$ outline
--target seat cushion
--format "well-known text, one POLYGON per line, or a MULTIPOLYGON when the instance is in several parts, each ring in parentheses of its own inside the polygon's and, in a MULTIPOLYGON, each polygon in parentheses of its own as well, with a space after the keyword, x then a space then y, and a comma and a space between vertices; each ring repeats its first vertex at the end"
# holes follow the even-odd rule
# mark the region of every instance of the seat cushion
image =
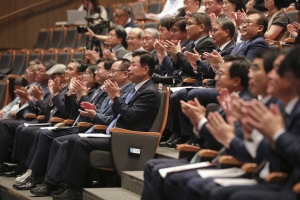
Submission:
POLYGON ((108 168, 113 168, 113 164, 112 161, 111 152, 97 150, 93 150, 90 154, 89 156, 91 168, 95 169, 99 169, 99 167, 108 168))

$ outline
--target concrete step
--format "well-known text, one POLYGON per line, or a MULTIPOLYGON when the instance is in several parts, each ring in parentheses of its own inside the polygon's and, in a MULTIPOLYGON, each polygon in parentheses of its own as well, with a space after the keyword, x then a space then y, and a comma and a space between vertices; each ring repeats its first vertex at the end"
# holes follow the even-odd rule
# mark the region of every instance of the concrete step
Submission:
POLYGON ((144 171, 123 171, 121 176, 122 178, 121 186, 125 189, 130 191, 136 194, 141 195, 142 193, 144 181, 143 176, 144 171))
POLYGON ((83 200, 140 200, 141 197, 138 195, 123 188, 86 188, 85 190, 84 188, 83 200))

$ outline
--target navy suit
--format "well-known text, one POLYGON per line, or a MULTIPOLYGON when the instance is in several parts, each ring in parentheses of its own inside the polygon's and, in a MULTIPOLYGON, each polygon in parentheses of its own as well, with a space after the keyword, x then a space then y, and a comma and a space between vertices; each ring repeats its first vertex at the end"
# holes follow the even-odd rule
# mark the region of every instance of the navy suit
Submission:
POLYGON ((265 40, 263 36, 258 36, 246 42, 247 43, 243 42, 239 43, 232 51, 230 55, 243 55, 248 59, 252 61, 254 60, 255 56, 255 55, 259 50, 269 48, 269 47, 265 40))
MULTIPOLYGON (((9 147, 13 142, 14 140, 15 132, 17 128, 20 124, 22 124, 26 121, 24 120, 6 119, 8 120, 0 120, 0 130, 1 128, 0 137, 0 166, 6 160, 9 147)), ((37 114, 41 113, 40 107, 43 106, 49 101, 50 95, 49 90, 47 85, 44 85, 42 88, 44 92, 44 95, 43 100, 39 100, 37 104, 32 100, 28 102, 27 106, 22 109, 21 107, 17 113, 17 119, 23 119, 23 116, 28 113, 33 113, 37 114)))
POLYGON ((125 24, 124 28, 131 27, 132 28, 136 27, 135 23, 134 23, 131 19, 129 23, 125 24))
MULTIPOLYGON (((68 140, 70 139, 70 142, 76 142, 73 140, 77 139, 77 135, 69 135, 65 136, 59 137, 55 139, 54 140, 51 146, 50 154, 48 159, 47 174, 45 180, 47 182, 53 184, 51 185, 56 185, 57 183, 61 178, 67 169, 68 166, 63 165, 65 160, 70 158, 72 156, 71 152, 67 152, 69 153, 67 157, 66 156, 66 152, 68 144, 68 140)), ((113 111, 112 105, 109 97, 107 97, 103 102, 101 108, 101 109, 96 115, 95 120, 95 124, 100 124, 109 125, 109 124, 116 116, 114 112, 113 111)), ((128 93, 134 86, 133 82, 128 84, 122 87, 122 94, 120 98, 125 99, 128 93)))
MULTIPOLYGON (((171 194, 170 199, 181 199, 180 194, 175 190, 178 190, 177 183, 173 180, 178 180, 180 177, 174 175, 181 174, 183 173, 179 173, 171 174, 164 179, 162 179, 158 171, 159 169, 169 167, 183 165, 190 163, 184 159, 179 160, 167 159, 154 159, 147 162, 145 166, 144 173, 144 188, 142 196, 142 200, 151 199, 164 199, 163 194, 164 185, 169 178, 172 177, 171 183, 167 185, 172 187, 172 191, 166 193, 169 195, 171 194)), ((203 130, 200 131, 200 137, 206 137, 206 144, 204 144, 204 147, 208 147, 211 146, 215 149, 220 149, 221 145, 213 138, 211 134, 204 125, 202 128, 203 130)), ((252 97, 247 90, 242 90, 239 94, 242 99, 246 100, 250 100, 252 97)), ((220 106, 218 110, 225 119, 225 114, 220 106)))
MULTIPOLYGON (((72 127, 68 129, 48 130, 37 130, 35 136, 33 146, 27 159, 25 164, 31 169, 38 174, 43 175, 45 174, 46 170, 47 162, 52 142, 55 138, 62 136, 67 135, 78 133, 78 131, 82 131, 86 130, 86 128, 82 128, 81 130, 77 127, 72 127)), ((104 90, 100 89, 99 90, 95 90, 95 92, 90 96, 92 97, 87 96, 83 96, 78 103, 78 107, 82 101, 89 100, 90 103, 94 103, 96 107, 97 110, 100 109, 102 101, 107 97, 107 93, 104 90)), ((94 122, 92 118, 84 117, 80 115, 78 121, 94 122)))
MULTIPOLYGON (((159 94, 157 90, 154 86, 151 79, 146 82, 136 91, 127 104, 126 105, 125 100, 120 97, 115 98, 114 101, 113 107, 116 112, 122 116, 116 121, 116 127, 137 131, 149 131, 154 120, 156 116, 158 109, 160 105, 160 98, 159 94), (143 116, 147 115, 147 117, 143 116)), ((93 150, 99 150, 108 151, 110 150, 109 139, 107 138, 84 138, 74 135, 68 139, 66 154, 66 158, 64 164, 65 169, 64 172, 63 180, 79 188, 82 188, 85 173, 85 169, 88 164, 89 160, 89 153, 93 150)))

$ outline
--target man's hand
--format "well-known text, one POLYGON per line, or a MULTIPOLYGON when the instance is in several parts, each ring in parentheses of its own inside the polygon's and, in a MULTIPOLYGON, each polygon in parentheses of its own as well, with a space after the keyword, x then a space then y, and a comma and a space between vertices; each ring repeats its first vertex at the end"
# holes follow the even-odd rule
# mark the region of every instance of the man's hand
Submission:
MULTIPOLYGON (((21 89, 16 89, 14 93, 18 96, 19 96, 21 100, 22 102, 22 98, 24 102, 29 101, 32 99, 29 92, 23 87, 19 88, 21 89)), ((31 90, 31 89, 33 86, 29 89, 31 90)))
POLYGON ((78 110, 80 114, 81 115, 85 117, 90 117, 94 118, 96 115, 96 111, 94 110, 89 109, 85 109, 84 111, 79 109, 78 110))
POLYGON ((115 59, 116 57, 114 50, 112 50, 112 53, 109 49, 105 49, 107 50, 104 50, 103 55, 104 58, 111 59, 115 59))
POLYGON ((118 97, 120 97, 122 92, 117 83, 114 83, 110 81, 112 80, 107 80, 104 82, 105 88, 106 93, 107 91, 109 98, 110 96, 110 100, 112 101, 113 104, 115 98, 118 97))
POLYGON ((96 106, 94 104, 84 101, 81 103, 81 107, 85 109, 86 111, 87 109, 96 111, 96 106))
POLYGON ((198 130, 198 123, 204 118, 205 118, 206 111, 205 107, 202 106, 199 102, 197 98, 195 98, 194 101, 191 101, 185 102, 181 100, 180 102, 181 104, 181 109, 184 114, 188 117, 196 130, 198 130))
POLYGON ((184 56, 188 61, 191 65, 193 67, 194 71, 197 71, 198 67, 196 64, 197 61, 201 59, 201 57, 195 49, 194 48, 194 53, 193 53, 186 51, 184 52, 184 56))
POLYGON ((89 31, 84 34, 89 37, 94 37, 95 35, 95 33, 89 28, 86 29, 89 31))
POLYGON ((231 142, 235 136, 235 130, 234 123, 231 119, 227 124, 225 121, 222 117, 218 112, 210 112, 208 115, 208 122, 210 122, 205 125, 212 134, 217 141, 227 148, 229 148, 231 142))
POLYGON ((206 59, 206 63, 207 62, 212 66, 214 70, 218 70, 219 67, 218 64, 223 62, 224 61, 222 57, 217 51, 213 50, 213 52, 211 53, 204 52, 203 54, 203 58, 206 59))
POLYGON ((35 101, 41 100, 44 96, 44 92, 41 86, 33 86, 31 90, 31 91, 32 96, 37 100, 35 101))
POLYGON ((167 39, 164 43, 164 46, 168 53, 169 52, 172 56, 176 56, 178 54, 176 53, 182 52, 181 49, 181 42, 180 40, 175 42, 176 41, 172 42, 168 40, 167 39))
POLYGON ((209 13, 209 17, 212 24, 213 24, 216 19, 218 18, 215 13, 211 13, 210 15, 209 13))
POLYGON ((250 126, 256 129, 268 139, 272 141, 274 136, 276 133, 284 128, 284 123, 283 118, 281 115, 278 105, 271 104, 270 109, 270 110, 263 104, 257 100, 255 99, 247 103, 246 106, 242 108, 245 117, 242 118, 242 123, 246 125, 246 126, 250 126))
POLYGON ((154 42, 154 47, 156 51, 158 59, 159 59, 159 64, 162 64, 163 59, 167 56, 167 53, 163 45, 160 41, 156 39, 155 44, 154 42))
POLYGON ((295 37, 299 36, 298 35, 298 32, 300 28, 300 24, 295 22, 292 24, 288 24, 287 27, 288 30, 290 34, 291 34, 295 37))
POLYGON ((77 99, 80 99, 82 96, 87 95, 90 88, 87 88, 85 84, 84 84, 82 80, 78 79, 74 81, 73 84, 74 91, 77 96, 77 99))
POLYGON ((91 60, 89 61, 93 64, 97 64, 96 63, 100 58, 99 53, 95 52, 97 51, 86 50, 85 53, 85 58, 89 60, 91 60))
POLYGON ((3 114, 7 112, 4 110, 0 110, 0 118, 3 118, 3 114))

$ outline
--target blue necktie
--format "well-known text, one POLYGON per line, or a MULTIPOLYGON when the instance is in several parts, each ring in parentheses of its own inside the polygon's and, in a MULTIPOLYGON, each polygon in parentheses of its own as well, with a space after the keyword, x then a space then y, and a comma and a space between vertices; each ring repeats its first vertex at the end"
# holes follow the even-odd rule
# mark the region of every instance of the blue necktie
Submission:
MULTIPOLYGON (((110 134, 109 130, 111 129, 109 128, 112 128, 120 117, 121 116, 119 113, 118 115, 109 125, 106 130, 106 134, 110 135, 108 134, 110 134)), ((133 88, 128 94, 126 98, 125 102, 127 105, 135 92, 135 88, 133 88)))
POLYGON ((246 42, 242 42, 238 49, 239 50, 242 48, 245 43, 246 42))
POLYGON ((84 133, 92 133, 94 130, 94 126, 93 126, 84 133))

